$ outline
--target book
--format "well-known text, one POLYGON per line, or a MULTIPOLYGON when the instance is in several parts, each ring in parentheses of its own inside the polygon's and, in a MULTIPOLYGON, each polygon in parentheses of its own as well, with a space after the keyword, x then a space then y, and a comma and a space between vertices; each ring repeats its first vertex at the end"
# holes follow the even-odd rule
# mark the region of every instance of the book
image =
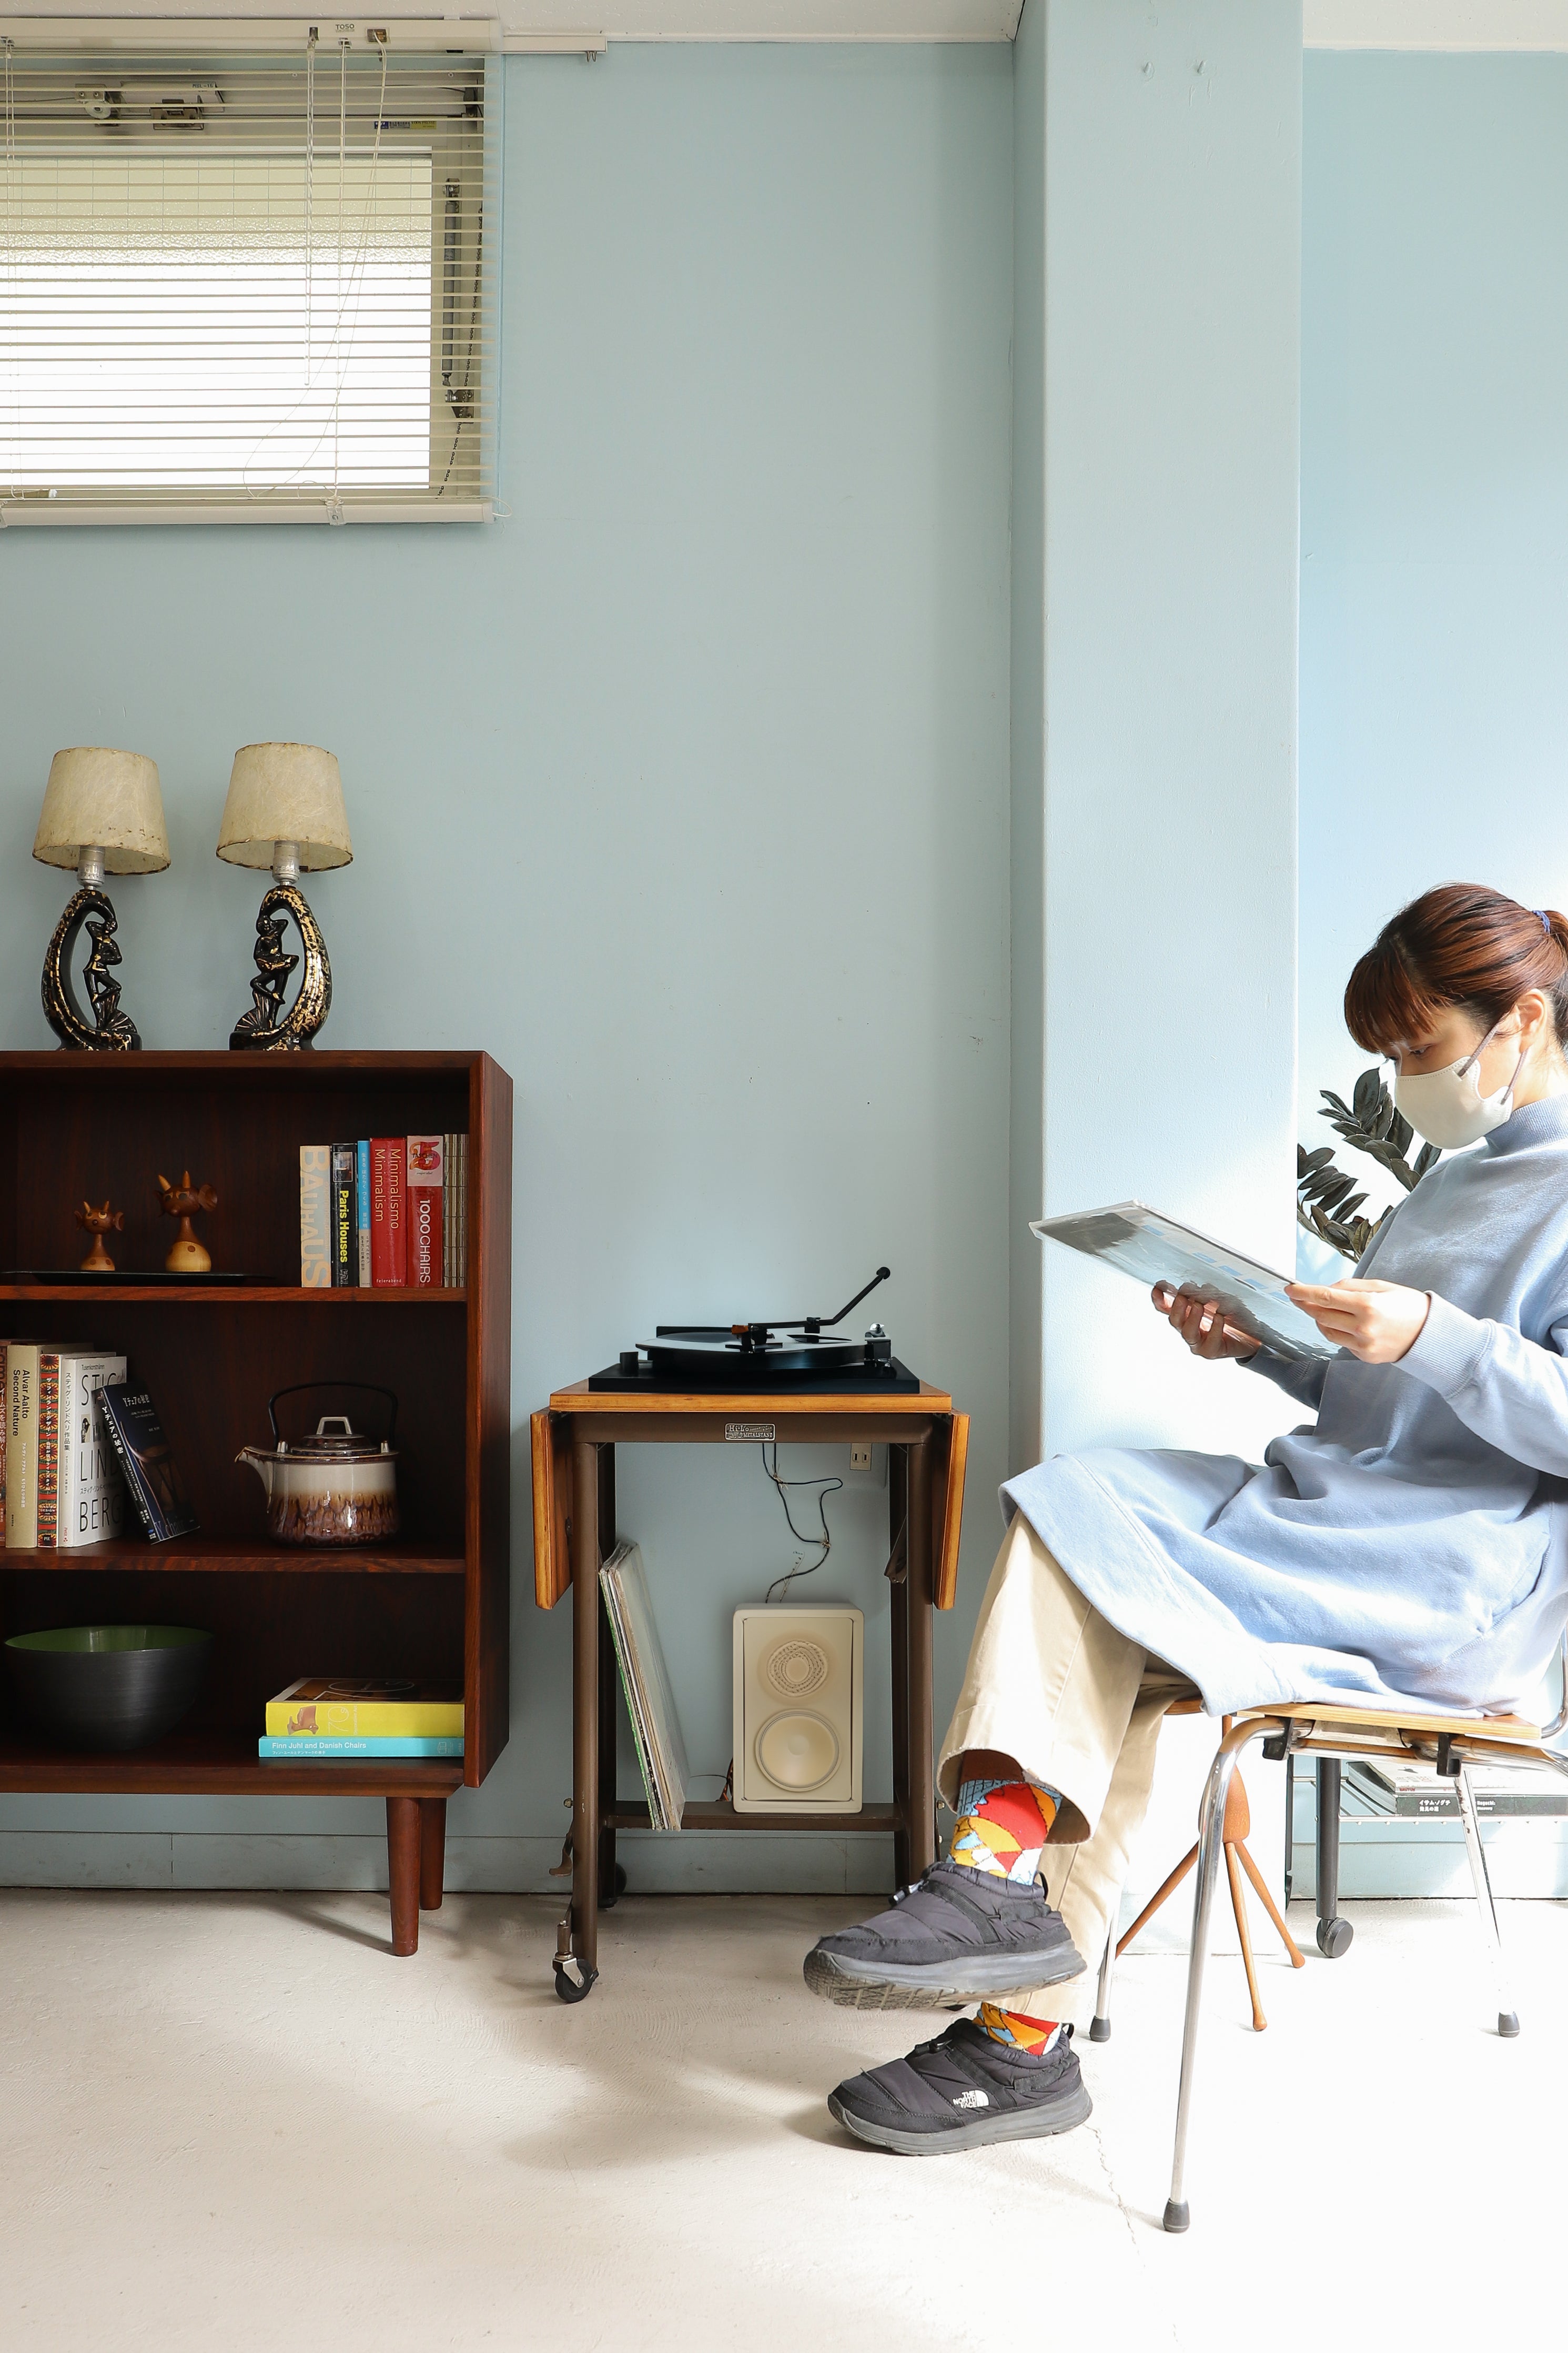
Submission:
MULTIPOLYGON (((1407 1819, 1458 1819, 1458 1808, 1453 1782, 1437 1775, 1431 1765, 1391 1761, 1385 1764, 1363 1758, 1346 1759, 1344 1773, 1347 1800, 1352 1797, 1375 1816, 1407 1819)), ((1476 1811, 1479 1818, 1568 1815, 1568 1785, 1552 1772, 1489 1760, 1470 1768, 1476 1811)))
POLYGON ((62 1549, 101 1543, 124 1534, 125 1492, 119 1462, 104 1430, 100 1391, 110 1381, 124 1383, 127 1367, 123 1355, 79 1349, 62 1358, 60 1375, 60 1461, 57 1544, 62 1549))
MULTIPOLYGON (((88 1378, 87 1454, 89 1464, 93 1457, 94 1394, 108 1378, 123 1379, 126 1367, 123 1356, 111 1356, 89 1345, 79 1345, 65 1350, 40 1345, 38 1366, 37 1548, 50 1549, 94 1540, 93 1536, 71 1533, 79 1512, 80 1451, 75 1442, 78 1421, 78 1393, 83 1373, 88 1378)), ((120 1533, 120 1525, 104 1526, 102 1510, 88 1514, 97 1536, 120 1533)), ((111 1481, 118 1495, 120 1483, 117 1471, 111 1481)), ((97 1483, 101 1495, 105 1484, 100 1472, 97 1483)), ((122 1521, 122 1505, 115 1519, 122 1521)))
POLYGON ((444 1138, 438 1135, 409 1135, 406 1142, 407 1279, 411 1286, 421 1288, 441 1287, 443 1280, 442 1250, 443 1217, 442 1186, 445 1170, 444 1138))
POLYGON ((621 1542, 601 1567, 600 1582, 633 1727, 653 1829, 679 1830, 689 1774, 686 1752, 651 1605, 639 1547, 633 1542, 621 1542))
POLYGON ((462 1690, 456 1684, 357 1677, 317 1677, 299 1679, 266 1704, 265 1730, 272 1737, 462 1737, 465 1727, 462 1690))
POLYGON ((188 1504, 173 1453, 149 1391, 143 1386, 109 1383, 99 1391, 104 1431, 121 1464, 129 1500, 151 1541, 164 1542, 195 1530, 199 1525, 188 1504))
POLYGON ((455 1178, 455 1135, 448 1132, 443 1137, 442 1264, 442 1283, 444 1288, 454 1288, 455 1239, 454 1182, 455 1178))
POLYGON ((370 1144, 368 1139, 360 1139, 356 1145, 355 1198, 357 1234, 357 1282, 359 1287, 372 1287, 371 1249, 371 1205, 370 1144))
POLYGON ((357 1283, 358 1238, 355 1196, 356 1143, 343 1142, 331 1145, 331 1280, 333 1287, 355 1287, 357 1283))
POLYGON ((328 1735, 300 1736, 261 1735, 258 1740, 258 1757, 264 1760, 300 1759, 329 1762, 334 1759, 383 1758, 463 1757, 465 1746, 463 1736, 356 1736, 328 1735))
POLYGON ((405 1184, 406 1175, 405 1138, 377 1138, 371 1141, 372 1223, 371 1230, 373 1285, 379 1287, 403 1287, 406 1282, 405 1184))
POLYGON ((6 1371, 7 1353, 10 1342, 0 1338, 0 1544, 4 1543, 5 1525, 5 1463, 6 1443, 5 1431, 8 1420, 6 1371))
POLYGON ((331 1147, 327 1145, 300 1145, 300 1284, 307 1289, 332 1287, 330 1191, 331 1186, 331 1147))
POLYGON ((456 1230, 454 1248, 454 1288, 466 1288, 467 1279, 468 1239, 468 1140, 466 1134, 459 1134, 455 1137, 456 1152, 455 1185, 456 1230))
POLYGON ((5 1434, 7 1507, 6 1548, 35 1549, 37 1545, 37 1395, 40 1344, 15 1339, 7 1346, 5 1434))

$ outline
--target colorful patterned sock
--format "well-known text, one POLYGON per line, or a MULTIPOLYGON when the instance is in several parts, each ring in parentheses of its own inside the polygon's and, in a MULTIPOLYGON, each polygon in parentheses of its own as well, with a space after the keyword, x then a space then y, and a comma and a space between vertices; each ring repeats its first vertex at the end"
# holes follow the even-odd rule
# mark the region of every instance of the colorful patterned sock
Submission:
POLYGON ((956 1810, 957 1819, 950 1848, 951 1861, 1025 1884, 1035 1879, 1045 1843, 1057 1813, 1059 1792, 1026 1782, 976 1779, 961 1783, 956 1810))
POLYGON ((1037 2057, 1043 2056, 1054 2047, 1061 2031, 1058 2022, 1042 2021, 1026 2013, 1003 2009, 990 2002, 984 2002, 980 2010, 978 2022, 987 2035, 996 2042, 1037 2057))

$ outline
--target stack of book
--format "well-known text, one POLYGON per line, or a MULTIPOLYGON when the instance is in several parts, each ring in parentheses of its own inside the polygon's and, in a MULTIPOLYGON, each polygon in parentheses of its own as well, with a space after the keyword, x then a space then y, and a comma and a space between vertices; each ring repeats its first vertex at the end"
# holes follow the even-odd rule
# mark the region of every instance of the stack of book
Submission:
POLYGON ((601 1567, 600 1580, 637 1753, 652 1828, 658 1831, 679 1831, 689 1774, 687 1757, 656 1625, 638 1546, 622 1542, 601 1567))
POLYGON ((301 1287, 398 1287, 461 1289, 466 1283, 468 1248, 468 1137, 463 1133, 376 1139, 300 1146, 301 1287))
POLYGON ((126 1494, 104 1408, 105 1389, 126 1379, 125 1356, 82 1343, 66 1345, 0 1339, 0 1398, 4 1399, 5 1439, 0 1450, 0 1525, 7 1549, 69 1548, 104 1543, 124 1533, 126 1494))
POLYGON ((258 1745, 261 1760, 353 1761, 372 1758, 461 1757, 464 1753, 464 1707, 461 1691, 457 1685, 359 1678, 307 1677, 291 1684, 266 1704, 266 1729, 258 1745))
MULTIPOLYGON (((1436 1774, 1434 1767, 1401 1759, 1373 1762, 1363 1757, 1346 1761, 1344 1771, 1344 1810, 1374 1818, 1458 1819, 1454 1782, 1436 1774)), ((1568 1785, 1550 1771, 1489 1760, 1472 1768, 1471 1778, 1477 1815, 1487 1818, 1508 1816, 1561 1817, 1568 1814, 1568 1785)))

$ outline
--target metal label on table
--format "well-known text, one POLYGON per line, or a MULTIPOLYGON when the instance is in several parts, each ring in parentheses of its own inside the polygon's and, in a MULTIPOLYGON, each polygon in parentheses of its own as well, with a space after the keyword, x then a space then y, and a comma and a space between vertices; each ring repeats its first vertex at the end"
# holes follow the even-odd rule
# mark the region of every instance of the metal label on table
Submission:
POLYGON ((772 1422, 750 1421, 727 1421, 724 1433, 726 1440, 773 1442, 775 1439, 775 1425, 772 1422))

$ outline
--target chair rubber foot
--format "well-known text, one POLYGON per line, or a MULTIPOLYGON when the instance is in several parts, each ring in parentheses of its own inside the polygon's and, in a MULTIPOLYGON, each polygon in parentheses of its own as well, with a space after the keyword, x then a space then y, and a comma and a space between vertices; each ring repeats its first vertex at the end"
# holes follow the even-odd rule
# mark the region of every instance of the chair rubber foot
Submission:
POLYGON ((1187 2232, 1190 2222, 1190 2211, 1187 2201, 1168 2200, 1164 2211, 1163 2228, 1168 2233, 1178 2234, 1187 2232))
POLYGON ((1519 2019, 1516 2012, 1499 2013, 1498 2023, 1498 2031, 1500 2038, 1510 2039, 1518 2036, 1521 2031, 1519 2019))
POLYGON ((1089 2031, 1089 2039, 1092 2043, 1107 2043, 1111 2038, 1111 2023, 1109 2019, 1097 2016, 1092 2020, 1089 2031))

